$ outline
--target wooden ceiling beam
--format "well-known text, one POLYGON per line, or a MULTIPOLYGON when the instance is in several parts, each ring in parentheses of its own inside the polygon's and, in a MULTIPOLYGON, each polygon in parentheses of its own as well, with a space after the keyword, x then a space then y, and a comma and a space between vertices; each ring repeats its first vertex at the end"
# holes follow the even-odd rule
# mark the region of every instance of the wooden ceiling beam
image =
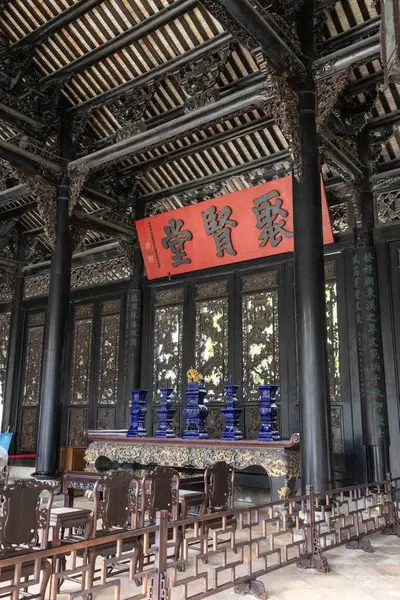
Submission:
POLYGON ((92 214, 78 210, 74 210, 73 214, 73 218, 77 223, 79 225, 88 229, 93 229, 97 231, 113 235, 123 236, 127 238, 132 238, 135 234, 134 228, 129 228, 119 224, 102 219, 92 214))
POLYGON ((45 23, 16 42, 11 47, 11 51, 20 50, 28 47, 37 46, 53 34, 67 26, 71 22, 75 21, 105 0, 78 0, 78 1, 45 23))
MULTIPOLYGON (((13 165, 28 173, 35 175, 39 173, 45 180, 50 174, 61 175, 61 166, 54 163, 23 149, 8 142, 0 139, 0 158, 7 160, 13 165), (44 168, 44 172, 39 170, 42 165, 44 168)), ((111 207, 117 203, 117 200, 88 187, 84 187, 82 193, 87 198, 107 207, 111 207)))
POLYGON ((362 93, 366 90, 371 87, 380 85, 384 80, 384 76, 383 71, 378 71, 367 76, 356 80, 348 85, 345 90, 346 95, 357 95, 362 93))
POLYGON ((68 108, 66 112, 77 112, 85 110, 91 106, 98 106, 106 104, 110 101, 123 95, 136 88, 140 88, 150 84, 154 79, 158 79, 176 71, 188 63, 197 61, 211 53, 216 52, 227 44, 232 38, 231 34, 227 33, 222 33, 200 45, 158 66, 144 74, 136 77, 130 81, 110 89, 73 107, 68 108))
POLYGON ((313 66, 314 75, 316 79, 322 79, 333 75, 347 69, 356 63, 366 62, 380 56, 380 35, 378 34, 336 51, 314 61, 313 66))
POLYGON ((218 173, 199 178, 194 180, 158 191, 143 195, 139 198, 140 202, 146 203, 161 200, 165 198, 191 191, 197 189, 201 190, 202 187, 211 183, 217 183, 249 172, 250 171, 271 167, 270 173, 272 178, 278 172, 273 170, 273 166, 277 163, 290 160, 290 156, 288 151, 279 151, 267 157, 262 157, 251 162, 235 166, 218 173))
POLYGON ((4 211, 0 213, 0 221, 6 221, 13 218, 16 218, 28 212, 37 208, 37 202, 29 202, 29 203, 4 211))
POLYGON ((134 134, 105 148, 70 162, 70 167, 75 168, 84 163, 89 169, 98 168, 112 161, 122 159, 130 155, 144 151, 152 147, 160 146, 165 142, 209 124, 215 123, 252 106, 265 105, 269 97, 266 89, 259 85, 241 90, 210 104, 201 107, 179 117, 172 122, 165 125, 161 125, 143 133, 134 134))
POLYGON ((126 167, 119 172, 124 173, 131 172, 133 173, 147 171, 158 166, 165 164, 208 149, 220 144, 243 137, 264 129, 269 125, 274 124, 274 118, 264 116, 255 121, 251 121, 223 132, 217 134, 209 138, 200 140, 191 144, 184 148, 175 151, 169 152, 162 156, 147 160, 147 161, 138 165, 126 167))
POLYGON ((24 184, 19 184, 11 188, 7 189, 0 192, 0 207, 5 206, 11 202, 21 198, 28 195, 30 191, 28 187, 24 184))
POLYGON ((323 51, 334 51, 345 46, 352 44, 359 41, 364 38, 379 34, 381 20, 379 16, 373 18, 347 30, 324 41, 323 46, 323 51))
POLYGON ((173 3, 166 6, 156 13, 120 34, 80 57, 42 79, 40 84, 45 84, 72 76, 76 73, 81 72, 93 65, 118 52, 126 46, 128 46, 152 33, 191 10, 197 5, 197 0, 175 0, 173 3))
POLYGON ((371 119, 370 118, 366 126, 369 130, 374 129, 378 129, 385 126, 390 125, 395 125, 397 122, 400 128, 400 110, 397 110, 371 119))

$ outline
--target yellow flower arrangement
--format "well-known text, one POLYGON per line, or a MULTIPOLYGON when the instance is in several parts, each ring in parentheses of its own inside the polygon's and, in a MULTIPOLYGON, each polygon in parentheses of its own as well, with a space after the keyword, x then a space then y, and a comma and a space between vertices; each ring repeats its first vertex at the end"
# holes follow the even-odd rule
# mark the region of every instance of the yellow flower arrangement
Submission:
POLYGON ((190 368, 187 372, 187 376, 188 382, 200 382, 203 378, 202 376, 196 369, 190 368))

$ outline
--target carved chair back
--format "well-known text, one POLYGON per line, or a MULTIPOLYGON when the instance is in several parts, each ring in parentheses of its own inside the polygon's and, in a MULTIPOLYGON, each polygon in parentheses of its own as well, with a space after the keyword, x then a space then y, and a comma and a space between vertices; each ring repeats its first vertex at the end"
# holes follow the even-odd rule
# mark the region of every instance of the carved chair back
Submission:
POLYGON ((96 533, 97 521, 101 519, 101 527, 103 532, 109 532, 116 529, 122 529, 135 528, 137 525, 137 515, 140 480, 130 472, 125 470, 119 469, 120 470, 111 471, 99 479, 94 486, 94 518, 93 537, 96 533))
POLYGON ((5 554, 11 550, 18 550, 24 548, 32 548, 40 544, 41 548, 46 548, 48 543, 50 512, 54 495, 52 487, 32 479, 25 480, 16 480, 12 485, 0 487, 0 494, 3 498, 3 512, 0 518, 0 542, 1 552, 5 554))
POLYGON ((171 521, 178 520, 179 512, 179 491, 180 477, 178 472, 170 467, 162 466, 157 466, 151 473, 143 478, 142 483, 142 525, 146 514, 151 524, 155 523, 157 511, 167 510, 171 521))
POLYGON ((215 462, 212 466, 206 468, 204 475, 206 502, 205 503, 206 510, 208 513, 227 510, 233 508, 234 502, 233 493, 234 495, 234 486, 235 470, 233 466, 229 465, 225 461, 215 462))

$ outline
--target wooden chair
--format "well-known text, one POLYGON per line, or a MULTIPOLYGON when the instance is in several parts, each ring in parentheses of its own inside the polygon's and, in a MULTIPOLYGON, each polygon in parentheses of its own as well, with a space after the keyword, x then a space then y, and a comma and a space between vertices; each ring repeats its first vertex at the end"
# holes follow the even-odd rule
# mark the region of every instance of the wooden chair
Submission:
MULTIPOLYGON (((235 470, 233 466, 229 465, 223 461, 214 463, 212 466, 206 468, 204 475, 205 496, 204 509, 204 514, 217 513, 233 509, 234 505, 234 490, 235 470)), ((235 516, 231 516, 226 519, 225 526, 231 530, 231 548, 236 554, 236 536, 237 522, 235 516)), ((203 533, 208 535, 209 529, 220 529, 222 526, 222 519, 217 517, 215 520, 209 520, 202 523, 203 533)), ((207 537, 204 543, 207 544, 207 537)))
MULTIPOLYGON (((16 480, 12 485, 0 487, 0 494, 3 498, 2 511, 0 518, 0 559, 11 558, 25 554, 34 554, 36 549, 45 549, 48 545, 50 512, 54 494, 53 489, 49 486, 32 479, 26 480, 16 480)), ((23 563, 20 578, 24 578, 26 585, 24 592, 27 597, 44 599, 48 583, 52 573, 52 565, 50 561, 43 559, 41 563, 42 580, 39 594, 28 596, 29 577, 35 574, 35 560, 23 563)), ((13 581, 15 566, 10 566, 1 570, 0 577, 0 583, 13 581)), ((9 595, 2 595, 0 586, 0 597, 9 597, 9 595)))
MULTIPOLYGON (((138 523, 137 513, 140 484, 140 480, 127 470, 116 470, 107 473, 96 482, 93 492, 94 496, 94 506, 92 538, 137 528, 138 523), (100 528, 97 527, 100 521, 100 528)), ((94 577, 96 560, 98 556, 109 557, 115 555, 116 543, 106 543, 89 550, 87 558, 90 566, 88 577, 88 586, 92 587, 94 577)), ((137 562, 141 561, 142 554, 142 545, 139 538, 125 540, 122 545, 122 553, 135 551, 137 555, 137 562)))
MULTIPOLYGON (((142 488, 140 518, 141 519, 140 526, 154 525, 156 521, 156 513, 163 510, 168 511, 169 521, 178 521, 179 515, 179 493, 180 477, 178 471, 166 466, 158 466, 149 474, 142 478, 142 488)), ((180 549, 182 544, 182 532, 180 529, 174 541, 174 559, 178 561, 180 549)))

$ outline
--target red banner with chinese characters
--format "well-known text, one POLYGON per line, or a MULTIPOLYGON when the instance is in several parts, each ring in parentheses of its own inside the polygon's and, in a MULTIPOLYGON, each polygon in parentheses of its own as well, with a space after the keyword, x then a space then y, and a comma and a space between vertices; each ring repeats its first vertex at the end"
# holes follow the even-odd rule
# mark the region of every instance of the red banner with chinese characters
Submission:
MULTIPOLYGON (((135 222, 148 279, 153 279, 288 252, 292 252, 294 248, 293 232, 292 177, 287 177, 227 195, 135 222)), ((333 237, 325 194, 321 182, 324 244, 333 243, 333 237)))

